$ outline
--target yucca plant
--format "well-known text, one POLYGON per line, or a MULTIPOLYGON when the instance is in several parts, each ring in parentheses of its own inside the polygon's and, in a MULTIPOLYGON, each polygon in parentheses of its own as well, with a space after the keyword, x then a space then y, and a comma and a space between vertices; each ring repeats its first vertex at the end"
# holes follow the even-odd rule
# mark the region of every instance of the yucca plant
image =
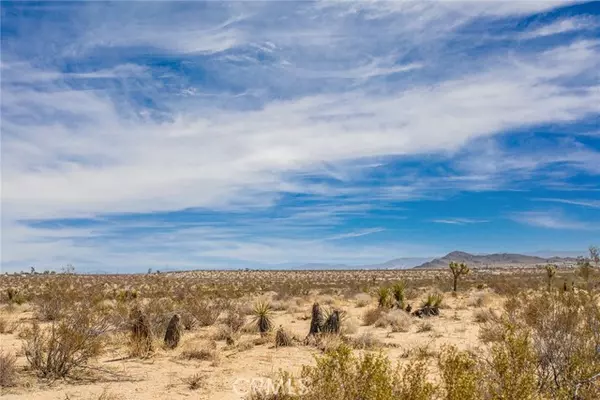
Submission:
POLYGON ((425 301, 423 302, 422 307, 424 307, 439 308, 441 305, 443 301, 443 295, 440 293, 429 293, 425 301))
POLYGON ((402 281, 397 281, 391 288, 391 292, 395 301, 395 305, 397 308, 404 309, 405 307, 405 290, 406 286, 404 282, 402 281))
POLYGON ((393 305, 393 297, 390 288, 386 287, 382 287, 377 290, 378 302, 379 307, 386 308, 391 308, 393 305))
POLYGON ((253 310, 254 318, 253 323, 255 323, 260 334, 263 335, 268 332, 272 330, 273 323, 271 315, 272 311, 271 304, 264 300, 259 300, 254 306, 253 310))

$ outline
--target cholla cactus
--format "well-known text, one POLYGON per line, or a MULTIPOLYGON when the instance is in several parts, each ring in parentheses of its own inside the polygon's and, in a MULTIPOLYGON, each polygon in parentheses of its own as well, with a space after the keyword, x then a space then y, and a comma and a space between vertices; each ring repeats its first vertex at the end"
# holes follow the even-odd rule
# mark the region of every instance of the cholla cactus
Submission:
POLYGON ((471 271, 465 263, 450 262, 449 267, 452 273, 453 277, 453 291, 456 292, 457 290, 457 286, 459 278, 463 275, 466 275, 471 271))

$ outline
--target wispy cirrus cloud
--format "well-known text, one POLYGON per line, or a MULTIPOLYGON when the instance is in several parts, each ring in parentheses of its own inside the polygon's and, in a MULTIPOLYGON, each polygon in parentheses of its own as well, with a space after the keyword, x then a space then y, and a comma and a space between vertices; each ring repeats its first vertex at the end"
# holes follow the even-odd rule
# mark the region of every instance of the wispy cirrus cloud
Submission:
MULTIPOLYGON (((594 74, 600 67, 600 46, 597 38, 582 35, 570 40, 527 45, 521 31, 495 32, 493 26, 508 26, 503 18, 516 19, 558 7, 560 3, 515 2, 455 4, 407 2, 241 3, 118 3, 26 5, 36 12, 7 14, 2 42, 2 257, 13 266, 39 259, 65 261, 71 253, 82 265, 98 257, 132 266, 143 262, 144 252, 156 244, 153 237, 188 243, 210 235, 202 252, 190 251, 192 246, 160 245, 152 256, 163 261, 177 253, 182 265, 214 257, 211 262, 232 263, 236 258, 264 262, 292 257, 353 258, 356 249, 343 246, 344 238, 372 239, 379 230, 357 230, 354 226, 380 226, 379 222, 346 226, 344 222, 360 218, 376 218, 374 210, 401 210, 400 202, 441 201, 450 193, 529 189, 534 185, 560 184, 575 175, 599 175, 600 153, 593 139, 554 140, 541 147, 538 140, 505 145, 499 142, 506 133, 527 137, 527 130, 542 126, 574 124, 597 117, 600 111, 600 86, 594 74), (114 236, 115 215, 135 214, 147 221, 150 215, 200 209, 210 213, 229 213, 226 222, 188 213, 188 218, 201 218, 211 229, 189 230, 184 219, 172 226, 148 230, 130 262, 114 236), (88 229, 47 229, 33 222, 75 219, 109 219, 92 234, 88 229), (293 213, 283 213, 287 201, 305 203, 293 213), (318 245, 305 236, 312 229, 318 245), (101 241, 85 242, 100 232, 101 241), (223 232, 222 225, 230 225, 235 232, 223 232), (248 242, 248 232, 261 232, 248 242)), ((471 225, 476 218, 443 218, 436 222, 471 225)), ((406 219, 398 212, 387 219, 406 219)))
POLYGON ((548 202, 560 203, 580 206, 594 208, 600 208, 600 200, 590 199, 572 199, 550 198, 536 198, 535 201, 548 202))
POLYGON ((600 26, 595 19, 586 17, 580 17, 578 18, 570 18, 557 20, 548 25, 544 25, 530 31, 524 33, 522 37, 530 39, 560 34, 571 32, 594 29, 600 26))
POLYGON ((443 224, 456 225, 461 225, 476 224, 490 222, 487 220, 476 219, 464 218, 446 218, 442 219, 437 219, 431 220, 431 222, 443 224))
POLYGON ((594 229, 594 226, 585 222, 571 219, 565 216, 562 212, 556 211, 528 211, 524 212, 519 212, 515 213, 510 217, 516 222, 537 227, 552 229, 581 230, 587 230, 594 229))

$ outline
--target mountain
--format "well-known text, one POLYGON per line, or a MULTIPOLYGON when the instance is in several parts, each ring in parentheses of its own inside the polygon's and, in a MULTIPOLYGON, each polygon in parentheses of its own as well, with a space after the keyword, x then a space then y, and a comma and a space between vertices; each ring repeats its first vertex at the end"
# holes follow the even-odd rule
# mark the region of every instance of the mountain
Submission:
POLYGON ((539 264, 554 263, 552 264, 573 263, 577 260, 574 258, 568 258, 557 257, 545 258, 537 256, 519 254, 505 253, 500 253, 485 255, 474 255, 469 253, 458 251, 453 251, 445 256, 431 260, 415 267, 416 268, 427 268, 431 269, 440 268, 447 268, 450 262, 466 263, 471 267, 490 267, 513 266, 530 266, 539 264))

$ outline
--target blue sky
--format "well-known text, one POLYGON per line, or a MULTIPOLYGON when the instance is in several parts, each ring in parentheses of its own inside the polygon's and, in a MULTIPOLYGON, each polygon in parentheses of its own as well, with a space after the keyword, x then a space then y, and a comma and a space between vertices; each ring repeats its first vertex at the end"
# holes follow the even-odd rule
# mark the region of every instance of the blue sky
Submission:
POLYGON ((146 2, 1 2, 2 144, 2 271, 56 269, 70 263, 79 270, 138 271, 153 269, 266 267, 283 264, 326 263, 371 264, 398 257, 438 256, 456 249, 471 252, 583 252, 600 237, 600 4, 592 3, 514 1, 442 2, 146 2))

